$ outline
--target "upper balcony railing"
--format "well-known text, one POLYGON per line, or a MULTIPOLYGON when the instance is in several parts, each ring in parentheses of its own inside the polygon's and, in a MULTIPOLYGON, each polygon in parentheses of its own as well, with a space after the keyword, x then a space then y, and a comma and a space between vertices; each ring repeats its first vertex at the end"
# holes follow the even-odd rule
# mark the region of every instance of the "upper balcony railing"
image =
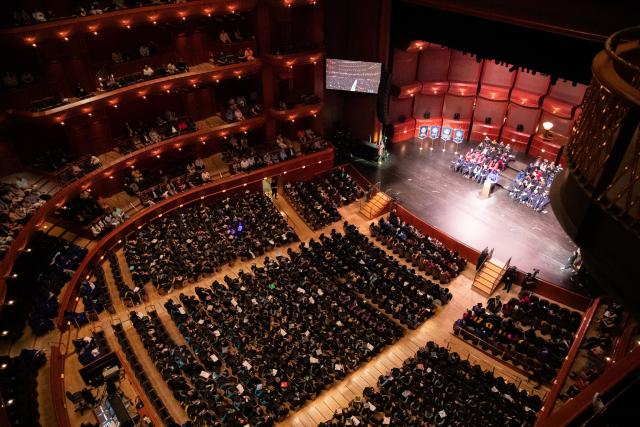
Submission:
POLYGON ((592 65, 593 79, 586 93, 583 112, 574 126, 566 151, 570 169, 593 199, 608 209, 627 226, 640 233, 640 140, 639 136, 640 112, 640 26, 620 31, 612 35, 606 42, 605 49, 595 57, 592 65))

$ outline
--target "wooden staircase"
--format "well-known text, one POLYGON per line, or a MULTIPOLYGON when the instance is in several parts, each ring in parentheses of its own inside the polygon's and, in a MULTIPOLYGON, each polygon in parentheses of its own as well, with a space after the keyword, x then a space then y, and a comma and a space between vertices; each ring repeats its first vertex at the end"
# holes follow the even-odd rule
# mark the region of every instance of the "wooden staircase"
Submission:
POLYGON ((380 190, 367 202, 361 204, 360 210, 360 214, 369 220, 377 217, 385 213, 391 202, 392 198, 380 190))
POLYGON ((499 285, 505 273, 509 266, 511 259, 504 263, 491 257, 492 252, 482 265, 480 269, 476 272, 472 286, 473 289, 490 297, 499 285))

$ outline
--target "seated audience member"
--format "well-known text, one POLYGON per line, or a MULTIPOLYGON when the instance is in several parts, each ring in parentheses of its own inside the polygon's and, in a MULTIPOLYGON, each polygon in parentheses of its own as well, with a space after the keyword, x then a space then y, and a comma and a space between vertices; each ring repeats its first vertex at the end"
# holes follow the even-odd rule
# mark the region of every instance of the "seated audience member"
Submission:
POLYGON ((378 426, 382 425, 401 426, 464 426, 471 425, 494 426, 533 426, 543 403, 539 396, 530 394, 488 371, 483 371, 479 365, 472 365, 457 354, 439 346, 429 341, 425 347, 421 347, 415 355, 405 361, 402 367, 393 369, 378 378, 378 392, 371 387, 363 389, 364 398, 355 400, 346 408, 337 410, 329 422, 320 423, 320 427, 339 426, 378 426))
POLYGON ((178 72, 178 70, 176 66, 173 63, 169 62, 166 67, 166 70, 168 74, 174 74, 178 72))
POLYGON ((248 47, 246 48, 245 49, 242 58, 246 60, 247 61, 254 61, 255 59, 253 50, 249 47, 248 47))
POLYGON ((3 81, 4 86, 8 88, 12 88, 18 86, 18 80, 15 74, 12 73, 8 71, 4 74, 3 81))
POLYGON ((231 40, 227 32, 223 29, 222 30, 220 33, 219 38, 222 43, 227 44, 231 43, 231 40))
POLYGON ((150 50, 148 45, 142 44, 139 48, 139 52, 141 57, 148 57, 150 54, 150 50))
POLYGON ((154 69, 147 65, 146 64, 143 68, 143 75, 148 78, 153 77, 154 75, 154 69))

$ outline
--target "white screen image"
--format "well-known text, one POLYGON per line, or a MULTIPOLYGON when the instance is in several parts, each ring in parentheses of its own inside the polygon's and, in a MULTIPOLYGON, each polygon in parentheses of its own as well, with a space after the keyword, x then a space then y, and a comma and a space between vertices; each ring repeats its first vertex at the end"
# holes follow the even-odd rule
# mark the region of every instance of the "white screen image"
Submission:
POLYGON ((381 63, 364 62, 333 59, 326 59, 326 88, 330 89, 377 94, 381 76, 381 63))

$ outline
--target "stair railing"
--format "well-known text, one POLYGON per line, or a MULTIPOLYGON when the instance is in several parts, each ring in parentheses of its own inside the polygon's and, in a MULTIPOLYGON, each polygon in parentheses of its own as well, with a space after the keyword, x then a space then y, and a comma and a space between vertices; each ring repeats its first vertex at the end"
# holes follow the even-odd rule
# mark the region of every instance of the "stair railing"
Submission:
POLYGON ((503 267, 493 283, 491 293, 493 293, 498 286, 503 276, 508 268, 509 268, 512 257, 510 257, 503 267))
MULTIPOLYGON (((494 251, 494 248, 492 248, 489 252, 487 256, 480 265, 477 269, 475 274, 474 277, 474 283, 478 276, 483 267, 484 267, 485 263, 491 259, 494 251)), ((485 249, 483 249, 483 251, 488 249, 488 247, 485 247, 485 249)))

